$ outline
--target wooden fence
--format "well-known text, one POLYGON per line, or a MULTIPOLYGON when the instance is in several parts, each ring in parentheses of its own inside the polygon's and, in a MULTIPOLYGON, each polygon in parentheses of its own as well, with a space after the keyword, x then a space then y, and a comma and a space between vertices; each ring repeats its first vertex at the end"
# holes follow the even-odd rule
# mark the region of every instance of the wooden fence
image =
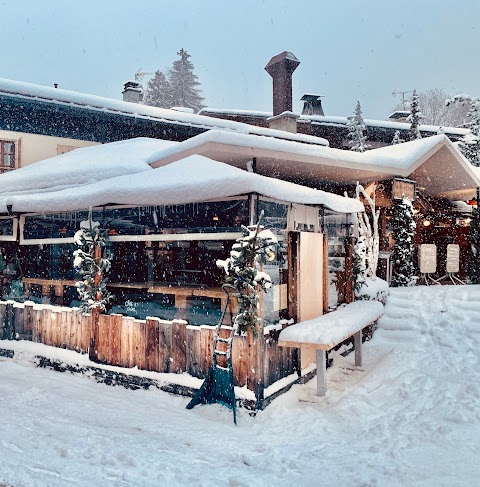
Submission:
MULTIPOLYGON (((80 313, 77 309, 28 303, 0 302, 0 339, 27 339, 35 342, 85 353, 89 351, 91 339, 95 337, 95 354, 97 362, 117 366, 162 372, 182 373, 186 372, 195 377, 204 378, 212 362, 212 352, 215 326, 190 326, 186 321, 180 320, 167 321, 156 318, 140 320, 115 314, 98 316, 98 328, 94 330, 92 316, 80 313)), ((257 391, 259 381, 262 388, 267 387, 282 378, 291 374, 298 368, 296 350, 278 347, 278 336, 281 330, 274 330, 260 339, 255 340, 250 336, 238 336, 234 337, 232 361, 234 369, 235 385, 240 386, 248 385, 249 389, 257 391)))

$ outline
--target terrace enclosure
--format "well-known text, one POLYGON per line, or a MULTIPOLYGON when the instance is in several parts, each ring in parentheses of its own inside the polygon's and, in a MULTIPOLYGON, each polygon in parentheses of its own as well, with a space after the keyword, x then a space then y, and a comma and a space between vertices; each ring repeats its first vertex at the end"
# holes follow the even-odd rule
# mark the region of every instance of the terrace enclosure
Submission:
MULTIPOLYGON (((4 338, 20 337, 89 354, 99 362, 167 373, 186 373, 203 379, 211 362, 214 329, 227 298, 220 286, 224 279, 223 271, 215 265, 217 259, 225 259, 236 239, 242 236, 241 226, 255 224, 263 213, 262 225, 274 233, 279 241, 273 261, 264 263, 264 271, 271 275, 273 286, 261 299, 262 333, 235 337, 233 349, 233 363, 236 387, 246 387, 245 395, 261 408, 281 390, 279 380, 288 377, 287 384, 293 383, 313 370, 314 357, 300 356, 298 350, 278 348, 278 333, 291 323, 321 315, 328 307, 329 228, 349 230, 348 215, 353 211, 364 211, 359 201, 252 173, 200 156, 194 156, 154 169, 143 162, 152 155, 132 157, 137 162, 122 176, 101 178, 108 173, 107 145, 78 150, 52 159, 33 174, 33 165, 0 177, 15 177, 18 191, 5 196, 0 203, 6 211, 1 220, 0 246, 2 254, 0 265, 4 297, 15 301, 0 303, 0 318, 4 324, 4 338), (111 311, 98 317, 80 314, 75 284, 79 277, 73 267, 74 236, 83 222, 92 220, 108 231, 108 243, 102 254, 111 260, 108 287, 115 297, 111 311), (94 183, 78 184, 84 176, 78 168, 78 152, 101 168, 94 183), (71 174, 71 187, 57 190, 52 180, 61 163, 65 174, 71 174)), ((234 301, 229 301, 227 318, 231 320, 236 310, 234 301)), ((124 141, 123 150, 136 145, 139 141, 124 141)), ((175 383, 174 375, 167 378, 175 383)))

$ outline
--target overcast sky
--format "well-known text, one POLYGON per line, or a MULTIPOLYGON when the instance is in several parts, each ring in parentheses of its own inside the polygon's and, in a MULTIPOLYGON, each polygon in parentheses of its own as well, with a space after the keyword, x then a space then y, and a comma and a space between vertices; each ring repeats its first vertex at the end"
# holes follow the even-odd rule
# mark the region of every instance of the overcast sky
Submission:
POLYGON ((271 57, 285 50, 292 51, 301 62, 294 74, 294 111, 301 111, 300 97, 305 93, 323 94, 325 113, 329 115, 350 115, 358 99, 361 103, 365 118, 385 119, 400 97, 393 97, 391 92, 441 88, 453 95, 461 91, 480 97, 480 0, 474 0, 407 0, 399 1, 239 0, 143 0, 139 2, 119 0, 0 0, 0 31, 2 51, 0 77, 53 86, 54 81, 62 88, 120 99, 123 85, 141 66, 146 72, 170 67, 181 47, 190 52, 208 107, 272 111, 271 78, 263 69, 271 57))

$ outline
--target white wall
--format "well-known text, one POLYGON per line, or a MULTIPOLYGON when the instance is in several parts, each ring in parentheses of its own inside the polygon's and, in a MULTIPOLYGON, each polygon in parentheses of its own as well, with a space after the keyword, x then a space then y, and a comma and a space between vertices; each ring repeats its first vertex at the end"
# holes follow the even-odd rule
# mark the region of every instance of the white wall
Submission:
POLYGON ((33 134, 10 131, 0 130, 0 139, 16 142, 16 167, 22 167, 41 160, 58 155, 63 152, 59 146, 80 147, 84 147, 99 144, 96 142, 86 141, 68 138, 64 138, 42 135, 33 134))

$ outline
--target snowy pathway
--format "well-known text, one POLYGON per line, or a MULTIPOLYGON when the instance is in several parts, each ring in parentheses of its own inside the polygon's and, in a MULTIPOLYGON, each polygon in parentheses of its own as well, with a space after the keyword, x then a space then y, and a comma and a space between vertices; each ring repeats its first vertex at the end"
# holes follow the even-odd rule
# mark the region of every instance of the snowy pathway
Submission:
POLYGON ((480 286, 393 289, 375 338, 364 347, 364 371, 347 370, 353 365, 353 357, 335 356, 335 366, 327 372, 328 390, 326 398, 315 399, 315 379, 306 385, 295 387, 254 418, 241 409, 238 428, 233 425, 230 411, 219 406, 198 407, 191 411, 184 410, 188 400, 158 391, 133 391, 97 384, 83 377, 34 368, 28 364, 0 358, 0 479, 15 486, 183 486, 314 486, 326 483, 339 486, 477 486, 480 471, 480 286))

